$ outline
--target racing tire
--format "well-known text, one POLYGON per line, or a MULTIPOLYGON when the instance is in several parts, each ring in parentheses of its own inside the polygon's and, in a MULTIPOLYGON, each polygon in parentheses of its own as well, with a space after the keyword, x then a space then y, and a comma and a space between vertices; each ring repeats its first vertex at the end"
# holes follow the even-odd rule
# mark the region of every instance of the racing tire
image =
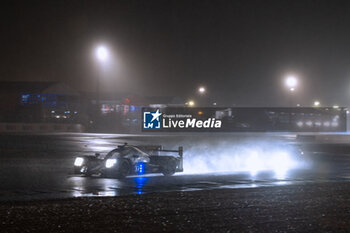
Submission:
POLYGON ((163 167, 162 170, 161 169, 163 175, 166 176, 172 176, 176 171, 176 162, 174 161, 169 161, 168 164, 163 167))
POLYGON ((118 170, 118 173, 116 177, 119 179, 123 179, 129 174, 130 170, 130 166, 128 162, 127 161, 123 161, 120 166, 118 170))

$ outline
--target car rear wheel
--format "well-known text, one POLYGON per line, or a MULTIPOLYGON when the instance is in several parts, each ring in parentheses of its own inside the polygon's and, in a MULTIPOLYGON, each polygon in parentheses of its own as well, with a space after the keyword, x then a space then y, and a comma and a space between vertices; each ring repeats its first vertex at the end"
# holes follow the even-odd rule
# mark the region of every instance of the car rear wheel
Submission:
POLYGON ((176 171, 176 162, 174 161, 169 161, 167 165, 166 165, 162 168, 162 172, 164 176, 172 176, 176 171))

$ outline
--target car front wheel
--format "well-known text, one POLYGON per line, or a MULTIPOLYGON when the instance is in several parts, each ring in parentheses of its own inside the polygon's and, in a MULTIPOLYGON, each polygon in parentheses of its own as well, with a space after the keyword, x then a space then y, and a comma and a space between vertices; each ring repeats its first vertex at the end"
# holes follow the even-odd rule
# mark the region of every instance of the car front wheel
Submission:
POLYGON ((126 177, 129 173, 130 171, 130 167, 128 162, 124 161, 123 161, 119 168, 119 170, 117 176, 118 179, 122 179, 126 177))

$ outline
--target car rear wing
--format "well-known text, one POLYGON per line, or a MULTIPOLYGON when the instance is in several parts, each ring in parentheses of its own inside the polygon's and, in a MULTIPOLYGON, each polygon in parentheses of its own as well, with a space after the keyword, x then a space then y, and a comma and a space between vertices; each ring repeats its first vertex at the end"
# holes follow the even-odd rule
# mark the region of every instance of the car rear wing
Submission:
POLYGON ((159 150, 162 152, 177 153, 178 153, 179 157, 179 161, 176 171, 178 172, 182 172, 183 170, 183 147, 181 146, 177 148, 179 149, 177 150, 159 150))

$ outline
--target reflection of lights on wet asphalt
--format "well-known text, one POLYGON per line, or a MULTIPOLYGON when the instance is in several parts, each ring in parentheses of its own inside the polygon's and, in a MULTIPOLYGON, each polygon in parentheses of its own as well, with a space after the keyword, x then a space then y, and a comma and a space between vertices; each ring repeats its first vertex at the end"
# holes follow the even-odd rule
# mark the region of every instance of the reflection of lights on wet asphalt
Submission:
POLYGON ((136 194, 143 194, 144 192, 145 186, 147 183, 149 179, 149 177, 140 176, 138 177, 134 177, 133 179, 135 184, 135 188, 136 194))
POLYGON ((91 193, 86 193, 85 189, 86 183, 87 182, 85 178, 84 180, 84 177, 72 177, 69 179, 71 183, 72 181, 73 187, 73 194, 72 192, 73 197, 93 196, 95 196, 91 193))
POLYGON ((108 190, 106 191, 99 191, 97 196, 107 197, 118 196, 118 194, 117 190, 108 190))
POLYGON ((91 143, 101 145, 105 144, 109 144, 110 143, 106 140, 102 139, 93 139, 92 138, 91 143))
POLYGON ((89 148, 93 151, 100 152, 106 152, 111 151, 111 150, 116 148, 116 147, 115 143, 111 143, 109 140, 101 139, 90 139, 86 145, 89 148))
POLYGON ((291 183, 287 181, 277 181, 279 182, 275 182, 272 184, 277 185, 286 185, 291 183))
POLYGON ((118 190, 122 187, 122 183, 119 180, 115 179, 107 179, 101 178, 93 179, 85 177, 72 177, 69 179, 71 183, 72 181, 73 189, 73 197, 81 197, 102 196, 117 196, 119 195, 118 190), (90 183, 93 181, 93 184, 90 183))

